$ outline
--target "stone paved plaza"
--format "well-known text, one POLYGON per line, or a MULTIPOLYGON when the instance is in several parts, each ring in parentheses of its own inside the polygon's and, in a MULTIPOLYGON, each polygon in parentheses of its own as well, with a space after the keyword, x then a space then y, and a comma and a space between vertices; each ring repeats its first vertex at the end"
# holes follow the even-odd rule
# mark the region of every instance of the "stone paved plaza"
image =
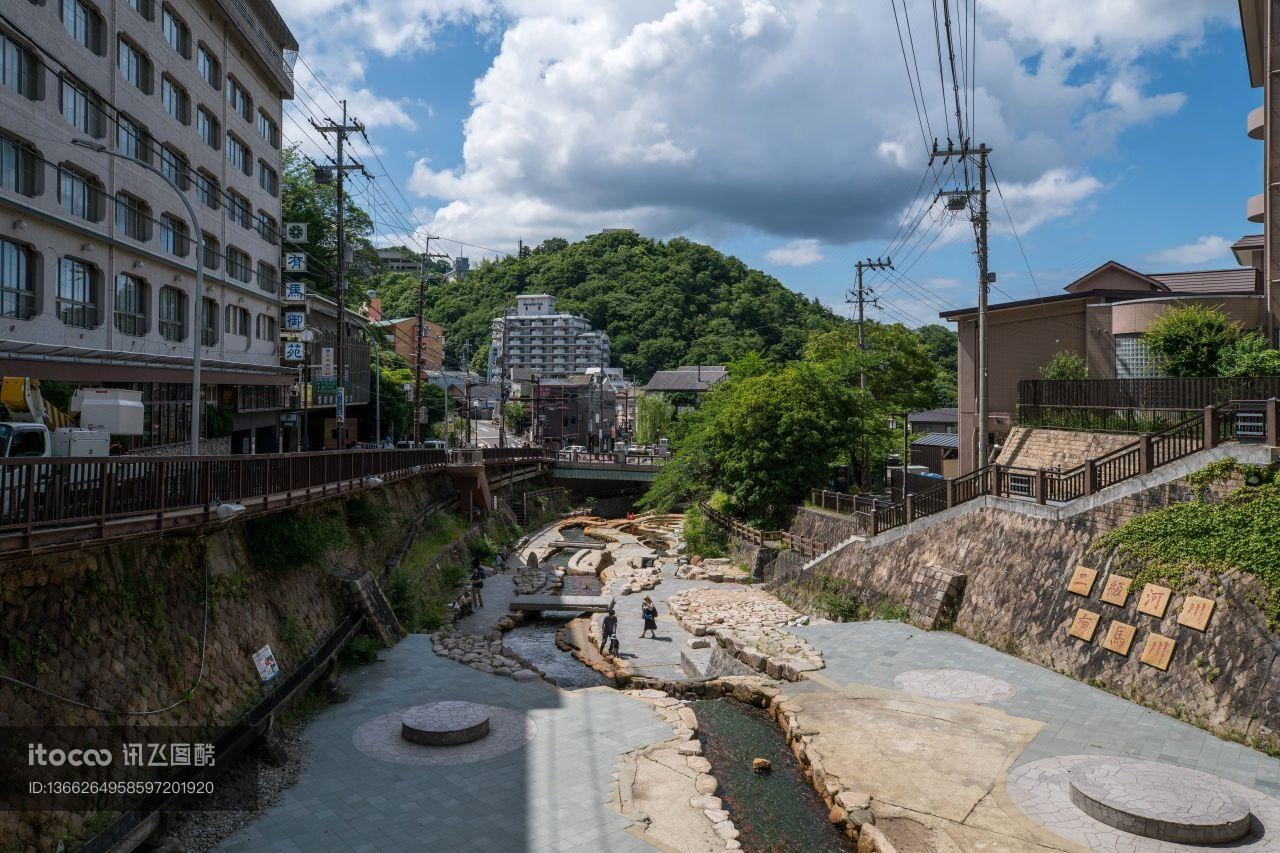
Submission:
POLYGON ((433 654, 427 635, 412 635, 381 655, 383 661, 355 670, 348 679, 351 701, 327 707, 303 733, 308 749, 300 781, 258 821, 225 841, 221 848, 230 851, 370 851, 400 850, 475 851, 628 851, 653 849, 625 831, 628 821, 605 806, 617 756, 632 749, 670 736, 670 728, 644 704, 606 688, 565 693, 541 682, 524 683, 485 674, 433 654), (523 712, 538 730, 527 745, 479 762, 450 766, 404 764, 369 756, 352 740, 361 726, 391 711, 444 699, 472 701, 523 712))

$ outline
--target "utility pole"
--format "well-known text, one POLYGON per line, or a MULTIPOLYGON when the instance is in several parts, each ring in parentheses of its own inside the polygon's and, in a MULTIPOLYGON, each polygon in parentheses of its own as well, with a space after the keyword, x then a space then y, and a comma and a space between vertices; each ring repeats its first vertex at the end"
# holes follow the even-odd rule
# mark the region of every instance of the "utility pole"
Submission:
POLYGON ((472 419, 473 411, 471 403, 471 384, 470 369, 471 345, 470 341, 466 341, 463 348, 464 356, 463 368, 465 385, 465 409, 466 443, 469 448, 472 443, 472 419))
POLYGON ((336 241, 337 255, 336 278, 337 328, 336 353, 337 387, 336 397, 337 442, 339 450, 346 449, 345 394, 348 378, 345 357, 345 339, 346 335, 344 306, 345 286, 344 278, 346 258, 344 211, 344 187, 345 173, 349 170, 359 171, 367 175, 362 164, 356 163, 346 164, 344 148, 348 133, 364 133, 364 125, 353 119, 348 125, 347 104, 345 98, 342 103, 342 120, 340 124, 319 124, 312 120, 311 125, 323 135, 336 134, 336 159, 332 160, 336 175, 336 241))
POLYGON ((426 257, 420 259, 420 272, 417 303, 417 313, 415 355, 413 440, 415 447, 419 445, 420 439, 422 398, 421 393, 421 386, 423 351, 423 339, 425 335, 424 318, 425 288, 425 269, 426 257))
MULTIPOLYGON (((872 261, 869 257, 866 261, 856 261, 856 292, 850 295, 853 299, 846 299, 847 303, 856 303, 858 308, 858 341, 859 349, 865 352, 866 346, 864 323, 865 323, 865 305, 870 304, 874 307, 878 307, 878 300, 867 296, 875 292, 864 286, 864 270, 890 270, 894 269, 891 258, 872 261)), ((860 388, 865 391, 866 387, 865 365, 860 371, 860 388)))
POLYGON ((957 147, 949 140, 944 150, 935 142, 930 157, 930 166, 939 158, 945 163, 954 156, 966 162, 977 157, 979 185, 976 191, 971 187, 940 192, 938 198, 947 198, 949 210, 962 210, 968 207, 973 197, 977 196, 977 209, 972 216, 975 233, 978 268, 978 355, 975 380, 977 403, 976 469, 988 465, 989 398, 988 393, 988 305, 989 287, 995 276, 989 272, 988 239, 988 196, 987 183, 988 159, 992 149, 983 144, 973 147, 968 141, 957 147))
POLYGON ((539 413, 538 409, 539 405, 540 387, 540 374, 534 374, 532 379, 531 422, 531 438, 533 444, 540 444, 539 413))

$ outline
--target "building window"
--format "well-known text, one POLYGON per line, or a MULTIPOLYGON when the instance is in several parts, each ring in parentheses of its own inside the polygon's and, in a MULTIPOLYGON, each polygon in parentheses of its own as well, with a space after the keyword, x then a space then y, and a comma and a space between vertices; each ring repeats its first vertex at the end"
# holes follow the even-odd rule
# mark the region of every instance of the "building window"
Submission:
POLYGON ((190 232, 185 222, 170 214, 162 214, 161 219, 161 246, 166 252, 179 257, 186 257, 190 250, 190 232))
POLYGON ((258 340, 273 342, 277 339, 277 322, 275 317, 267 314, 258 314, 256 320, 256 336, 258 340))
POLYGON ((29 99, 34 100, 40 98, 39 76, 40 66, 34 54, 4 34, 0 32, 0 85, 7 87, 29 99))
POLYGON ((185 190, 189 188, 189 177, 190 171, 187 159, 179 152, 167 146, 162 146, 159 151, 160 169, 161 173, 175 183, 180 189, 185 190))
POLYGON ((243 283, 249 283, 253 273, 250 256, 246 252, 228 245, 226 252, 226 269, 229 276, 243 283))
POLYGON ((180 342, 186 338, 187 295, 181 290, 174 287, 167 286, 160 289, 159 297, 158 312, 159 331, 162 338, 172 342, 180 342))
POLYGON ((102 137, 102 112, 95 97, 91 96, 87 90, 72 80, 63 77, 59 92, 59 110, 69 125, 91 136, 102 137))
POLYGON ((38 194, 37 179, 37 154, 31 146, 0 134, 0 188, 31 197, 38 194))
POLYGON ((212 51, 202 43, 197 50, 197 64, 200 75, 215 90, 221 89, 221 74, 220 63, 212 51))
POLYGON ((152 90, 152 67, 149 58, 138 48, 121 37, 118 41, 118 66, 124 78, 136 88, 149 95, 152 90))
POLYGON ((202 346, 211 347, 216 345, 218 338, 217 324, 218 320, 218 306, 214 300, 206 297, 202 299, 201 308, 201 340, 202 346))
POLYGON ((232 133, 228 132, 226 136, 227 161, 246 175, 252 175, 252 164, 250 151, 246 144, 232 133))
POLYGON ((85 174, 69 166, 64 165, 59 167, 57 173, 59 202, 63 209, 71 215, 92 222, 98 222, 103 218, 102 203, 103 192, 96 180, 85 174))
POLYGON ((265 142, 273 148, 279 149, 281 140, 279 128, 276 122, 269 117, 264 111, 259 110, 258 117, 258 128, 260 135, 265 142))
POLYGON ((277 289, 277 275, 275 267, 260 261, 257 266, 257 283, 259 288, 264 291, 270 293, 275 293, 277 289))
POLYGON ((248 200, 233 191, 228 191, 226 195, 227 208, 230 219, 245 228, 251 228, 250 213, 250 208, 248 200))
POLYGON ((22 320, 31 319, 36 313, 36 298, 37 264, 35 254, 29 247, 0 237, 0 317, 22 320))
POLYGON ((124 334, 132 336, 142 336, 148 332, 148 316, 147 312, 148 290, 146 282, 138 277, 126 274, 118 274, 116 281, 114 299, 114 324, 116 329, 124 334))
POLYGON ((96 269, 87 263, 74 258, 64 257, 59 259, 56 308, 59 318, 65 325, 83 328, 95 328, 98 323, 98 274, 96 269))
POLYGON ((131 7, 148 21, 154 20, 154 8, 151 0, 126 0, 127 5, 131 7))
POLYGON ((66 30, 75 40, 96 54, 102 55, 102 17, 95 9, 83 0, 60 0, 60 15, 66 30))
POLYGON ((227 76, 227 93, 228 103, 232 110, 238 113, 247 122, 252 122, 252 100, 246 89, 237 82, 234 77, 227 76))
POLYGON ((264 211, 259 210, 257 218, 258 222, 258 233, 263 239, 273 245, 277 244, 278 240, 277 221, 264 211))
POLYGON ((227 305, 225 311, 224 330, 226 334, 244 337, 249 337, 249 311, 239 306, 227 305))
POLYGON ((217 210, 220 205, 220 188, 217 178, 203 170, 198 170, 195 176, 195 183, 199 200, 210 209, 217 210))
POLYGON ((151 143, 147 131, 139 124, 122 113, 117 113, 116 120, 116 148, 126 156, 147 163, 151 163, 151 143))
POLYGON ((215 270, 219 268, 221 255, 219 241, 214 237, 206 232, 202 232, 203 242, 203 264, 205 268, 215 270))
POLYGON ((279 177, 277 172, 269 166, 262 160, 258 160, 259 182, 261 188, 273 197, 279 195, 279 177))
POLYGON ((151 238, 151 224, 150 209, 146 202, 125 193, 118 193, 116 197, 116 229, 118 233, 136 240, 145 242, 151 238))
POLYGON ((215 116, 205 107, 201 106, 197 108, 196 125, 199 137, 210 147, 217 151, 221 143, 221 133, 220 124, 215 116))
POLYGON ((166 5, 162 11, 162 28, 165 38, 173 49, 186 59, 191 59, 191 49, 190 32, 188 26, 166 5))
POLYGON ((161 85, 162 102, 167 113, 185 125, 190 122, 190 106, 189 97, 185 89, 168 75, 163 75, 161 85))
POLYGON ((1148 346, 1143 342, 1141 333, 1119 334, 1114 335, 1116 359, 1116 379, 1152 378, 1160 376, 1156 361, 1148 346))

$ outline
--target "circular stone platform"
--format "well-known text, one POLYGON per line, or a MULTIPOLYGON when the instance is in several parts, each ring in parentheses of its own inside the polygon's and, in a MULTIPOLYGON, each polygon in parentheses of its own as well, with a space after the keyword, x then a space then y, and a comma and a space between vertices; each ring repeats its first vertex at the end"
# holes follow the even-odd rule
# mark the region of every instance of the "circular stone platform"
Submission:
POLYGON ((458 765, 488 760, 521 748, 533 740, 538 730, 536 723, 522 712, 503 707, 476 703, 460 703, 479 708, 488 716, 489 734, 475 741, 451 746, 426 746, 404 740, 403 733, 405 716, 423 706, 390 711, 361 723, 352 736, 352 742, 360 751, 376 759, 408 765, 458 765))
POLYGON ((1004 680, 973 671, 958 669, 919 669, 902 672, 894 678, 894 685, 905 692, 931 699, 978 704, 983 704, 1001 701, 1012 697, 1016 691, 1012 684, 1004 680))
MULTIPOLYGON (((1179 842, 1144 837, 1108 825, 1085 813, 1072 800, 1072 771, 1080 767, 1084 773, 1102 760, 1149 764, 1133 759, 1092 755, 1066 755, 1035 760, 1018 765, 1008 772, 1005 789, 1011 803, 1027 817, 1044 828, 1089 850, 1105 853, 1197 853, 1207 848, 1201 843, 1179 842)), ((1280 800, 1230 780, 1199 771, 1229 796, 1246 803, 1253 817, 1248 835, 1228 844, 1233 853, 1280 853, 1280 800)), ((1171 779, 1188 771, 1175 765, 1156 764, 1171 779)))
POLYGON ((1230 793, 1217 777, 1195 770, 1154 762, 1120 758, 1099 758, 1094 761, 1080 763, 1067 773, 1072 802, 1088 815, 1112 827, 1153 839, 1194 844, 1215 844, 1235 841, 1247 835, 1251 827, 1251 810, 1248 802, 1230 793))
POLYGON ((456 746, 479 740, 490 733, 490 716, 486 706, 462 701, 440 701, 410 708, 402 713, 401 737, 410 742, 427 746, 456 746))

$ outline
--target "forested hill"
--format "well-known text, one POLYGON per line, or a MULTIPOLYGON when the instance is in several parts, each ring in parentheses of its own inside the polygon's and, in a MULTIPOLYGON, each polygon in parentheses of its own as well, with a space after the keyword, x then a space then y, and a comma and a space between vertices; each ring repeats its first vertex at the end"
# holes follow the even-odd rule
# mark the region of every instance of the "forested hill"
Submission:
MULTIPOLYGON (((446 329, 447 355, 455 364, 461 359, 464 342, 470 342, 472 355, 486 351, 492 320, 521 293, 548 293, 556 297, 557 310, 584 316, 611 336, 614 364, 623 367, 628 375, 644 382, 654 371, 691 363, 720 364, 754 351, 782 362, 800 357, 807 334, 845 322, 820 304, 788 289, 776 279, 710 247, 681 238, 660 242, 625 231, 599 234, 573 244, 552 238, 524 255, 476 267, 464 279, 427 285, 426 316, 446 329)), ((407 316, 416 312, 417 276, 382 276, 379 289, 386 316, 407 316)))

